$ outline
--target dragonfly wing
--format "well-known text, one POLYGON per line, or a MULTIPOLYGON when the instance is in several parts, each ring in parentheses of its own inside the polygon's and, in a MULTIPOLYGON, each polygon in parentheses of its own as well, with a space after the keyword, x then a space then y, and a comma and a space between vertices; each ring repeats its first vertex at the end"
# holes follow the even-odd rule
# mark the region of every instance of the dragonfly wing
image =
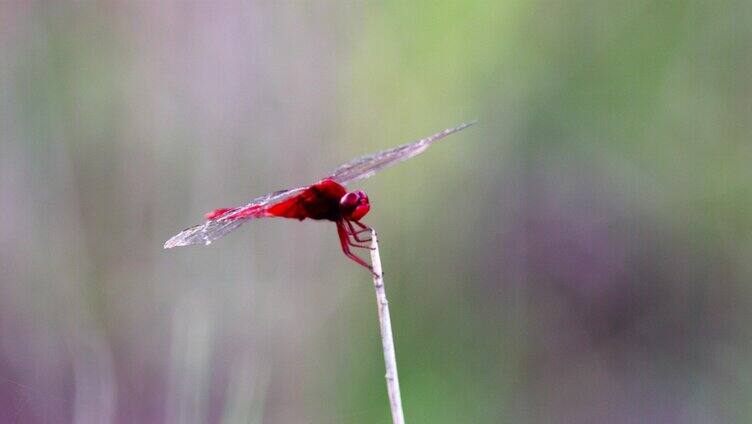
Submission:
POLYGON ((249 218, 241 219, 221 219, 209 220, 202 224, 184 230, 169 239, 164 245, 165 249, 196 244, 200 244, 209 245, 215 240, 229 233, 244 223, 249 218))
POLYGON ((478 122, 473 120, 472 122, 464 123, 456 127, 447 129, 422 139, 373 154, 364 156, 342 165, 334 171, 332 175, 328 177, 343 185, 359 180, 367 178, 390 166, 413 157, 423 152, 433 143, 449 135, 464 129, 478 122))
POLYGON ((265 216, 266 208, 291 197, 306 189, 302 187, 294 189, 281 190, 257 197, 244 206, 229 209, 202 224, 184 230, 169 239, 164 245, 165 249, 176 247, 198 244, 208 245, 234 230, 247 221, 265 216))

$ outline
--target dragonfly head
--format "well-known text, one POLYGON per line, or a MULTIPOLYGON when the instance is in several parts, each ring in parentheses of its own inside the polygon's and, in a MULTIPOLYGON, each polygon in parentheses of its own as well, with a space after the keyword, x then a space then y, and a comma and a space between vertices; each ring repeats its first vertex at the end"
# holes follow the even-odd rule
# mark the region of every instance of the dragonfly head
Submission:
POLYGON ((370 205, 368 197, 365 192, 361 190, 347 192, 340 200, 339 208, 341 214, 345 219, 357 221, 366 215, 370 209, 370 205))

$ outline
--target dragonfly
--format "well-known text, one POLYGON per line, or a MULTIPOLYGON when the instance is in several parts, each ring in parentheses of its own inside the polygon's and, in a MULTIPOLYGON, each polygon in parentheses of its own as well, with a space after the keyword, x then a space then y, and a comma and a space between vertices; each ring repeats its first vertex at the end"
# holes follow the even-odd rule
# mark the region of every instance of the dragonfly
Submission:
POLYGON ((330 175, 311 185, 276 191, 255 198, 243 206, 217 209, 205 214, 205 223, 183 230, 165 242, 164 249, 199 244, 208 245, 236 229, 247 221, 262 218, 278 217, 302 220, 306 219, 330 221, 335 222, 342 251, 351 260, 373 272, 372 266, 353 252, 353 248, 370 249, 370 235, 373 229, 360 221, 370 210, 369 198, 363 190, 346 191, 345 185, 370 177, 388 167, 414 157, 428 149, 435 142, 472 125, 478 121, 471 121, 436 133, 422 139, 355 159, 340 166, 330 175))

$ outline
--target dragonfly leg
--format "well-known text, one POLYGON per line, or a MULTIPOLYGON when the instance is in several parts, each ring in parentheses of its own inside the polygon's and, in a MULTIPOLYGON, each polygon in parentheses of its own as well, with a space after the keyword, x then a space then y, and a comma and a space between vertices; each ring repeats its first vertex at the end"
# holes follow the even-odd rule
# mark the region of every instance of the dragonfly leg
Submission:
POLYGON ((372 250, 373 249, 370 245, 370 244, 363 243, 361 244, 355 242, 351 240, 348 240, 348 245, 352 247, 366 249, 372 250))
POLYGON ((359 221, 350 221, 363 230, 358 232, 370 232, 374 229, 371 228, 359 221))
POLYGON ((371 228, 366 226, 358 221, 351 221, 347 220, 345 221, 349 229, 349 233, 357 242, 366 243, 371 241, 371 238, 360 237, 357 235, 366 232, 371 232, 372 230, 371 228), (361 229, 357 230, 355 229, 353 223, 357 224, 361 229))
POLYGON ((350 248, 350 244, 349 235, 345 226, 342 221, 337 221, 336 225, 337 225, 338 234, 340 239, 342 249, 344 254, 349 258, 360 265, 366 268, 374 274, 372 266, 356 255, 351 252, 350 248))
POLYGON ((365 230, 356 231, 350 221, 344 221, 349 229, 348 234, 352 239, 348 239, 349 245, 353 247, 367 249, 371 250, 375 249, 368 243, 371 242, 371 238, 362 238, 357 235, 365 230))

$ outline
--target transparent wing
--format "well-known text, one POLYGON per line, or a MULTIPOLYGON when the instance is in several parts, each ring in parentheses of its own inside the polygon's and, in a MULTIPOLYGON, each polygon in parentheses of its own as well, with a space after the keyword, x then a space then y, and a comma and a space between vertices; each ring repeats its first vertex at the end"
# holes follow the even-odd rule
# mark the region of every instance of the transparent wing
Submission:
POLYGON ((253 219, 265 216, 266 207, 277 203, 304 191, 304 187, 293 189, 281 190, 257 197, 244 206, 229 209, 220 215, 201 224, 184 230, 169 239, 164 245, 165 249, 196 244, 202 244, 207 245, 229 233, 247 221, 253 219))
POLYGON ((343 185, 372 176, 383 169, 397 163, 413 157, 423 152, 433 143, 449 135, 464 129, 476 123, 478 121, 472 121, 437 133, 414 142, 402 145, 373 154, 364 156, 342 165, 333 172, 328 178, 332 179, 343 185))

